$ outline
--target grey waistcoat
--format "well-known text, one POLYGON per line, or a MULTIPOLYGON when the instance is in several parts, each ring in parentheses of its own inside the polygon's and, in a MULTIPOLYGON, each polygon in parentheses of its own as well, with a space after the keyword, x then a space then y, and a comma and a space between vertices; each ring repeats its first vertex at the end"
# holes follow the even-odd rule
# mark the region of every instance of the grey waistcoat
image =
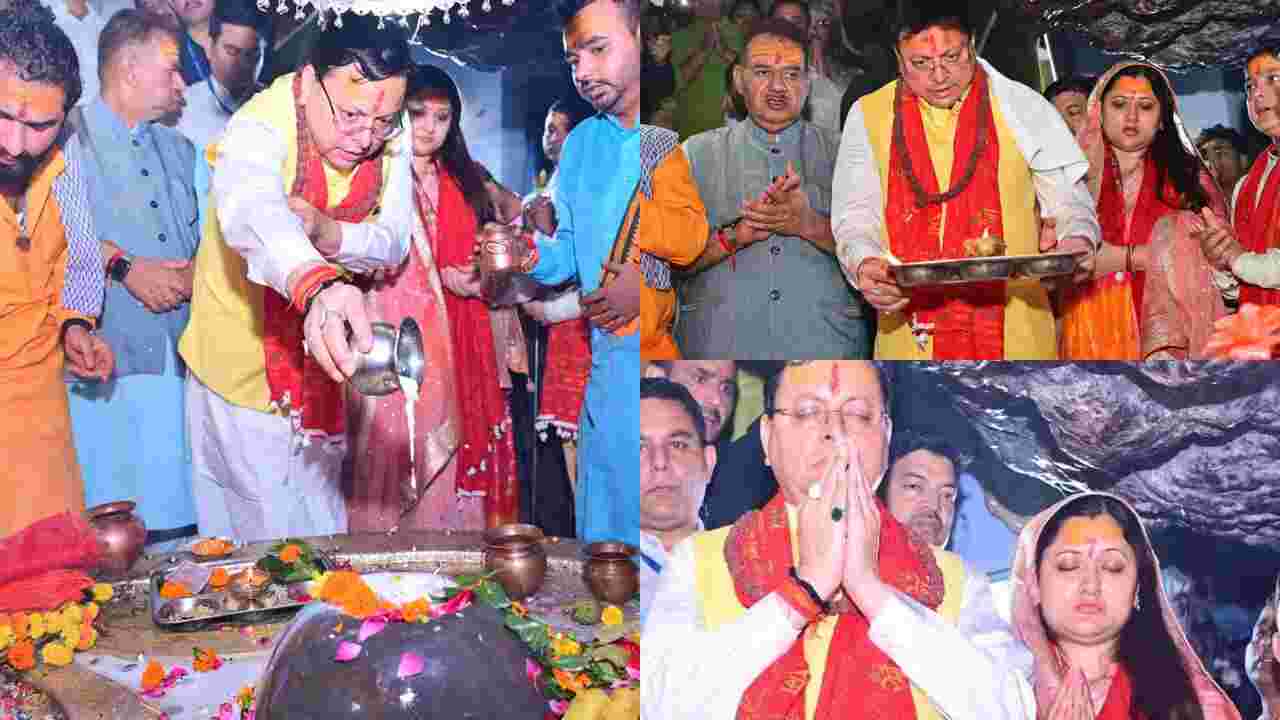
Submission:
MULTIPOLYGON (((872 346, 861 298, 847 283, 835 258, 797 236, 775 236, 736 252, 736 272, 728 260, 697 274, 682 276, 679 286, 680 305, 676 325, 676 339, 686 358, 783 359, 836 358, 867 358, 872 346)), ((712 228, 739 218, 741 204, 759 196, 776 176, 784 174, 790 161, 800 175, 812 208, 823 216, 830 216, 831 184, 839 139, 836 134, 801 120, 782 132, 775 143, 749 119, 730 128, 719 128, 689 138, 685 149, 712 228)))

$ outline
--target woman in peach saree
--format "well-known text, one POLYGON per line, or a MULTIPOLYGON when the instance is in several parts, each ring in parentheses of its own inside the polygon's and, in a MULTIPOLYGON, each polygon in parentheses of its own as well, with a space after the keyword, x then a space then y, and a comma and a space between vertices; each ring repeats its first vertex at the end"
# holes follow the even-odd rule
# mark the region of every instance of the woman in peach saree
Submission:
MULTIPOLYGON (((498 461, 512 457, 510 433, 495 439, 489 426, 491 414, 508 427, 510 422, 498 383, 492 340, 488 332, 460 353, 453 330, 437 255, 443 241, 474 243, 477 218, 472 202, 487 203, 482 209, 491 212, 479 174, 471 179, 469 197, 444 156, 457 153, 456 143, 461 143, 461 101, 453 81, 439 69, 422 65, 412 74, 405 107, 410 125, 406 140, 412 143, 417 207, 411 251, 404 265, 378 278, 367 298, 373 318, 398 325, 404 317, 413 317, 421 327, 425 356, 424 375, 414 412, 414 461, 411 467, 409 449, 410 435, 403 392, 377 398, 349 394, 350 469, 346 492, 350 532, 416 528, 484 530, 486 523, 486 494, 466 486, 479 475, 514 473, 512 463, 498 461), (462 451, 468 434, 487 436, 474 453, 462 451), (491 472, 465 476, 464 465, 478 464, 491 472), (463 387, 462 374, 474 380, 463 387), (413 506, 414 494, 422 498, 413 506)), ((453 318, 468 327, 489 330, 488 314, 453 318)), ((447 268, 445 281, 457 281, 455 268, 447 268)))
POLYGON ((1124 500, 1106 493, 1086 492, 1067 498, 1035 516, 1020 532, 1013 565, 1013 627, 1035 658, 1033 682, 1037 699, 1037 717, 1041 720, 1242 720, 1239 713, 1196 656, 1165 593, 1160 565, 1140 517, 1124 500))
POLYGON ((1227 222, 1226 199, 1205 167, 1180 118, 1169 82, 1161 70, 1144 63, 1120 63, 1098 80, 1089 100, 1086 123, 1076 138, 1090 161, 1089 188, 1096 201, 1103 239, 1092 281, 1064 288, 1061 306, 1060 356, 1072 360, 1113 360, 1181 359, 1202 357, 1215 321, 1227 313, 1220 293, 1213 281, 1213 270, 1200 250, 1198 233, 1205 227, 1200 212, 1206 208, 1227 222))

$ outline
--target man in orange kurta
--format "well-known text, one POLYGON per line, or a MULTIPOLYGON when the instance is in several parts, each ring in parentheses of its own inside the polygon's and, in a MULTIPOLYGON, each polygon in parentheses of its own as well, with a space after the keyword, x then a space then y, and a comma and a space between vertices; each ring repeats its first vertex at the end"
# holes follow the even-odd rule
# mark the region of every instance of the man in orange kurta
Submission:
POLYGON ((0 488, 0 538, 43 518, 64 511, 82 511, 84 504, 83 487, 72 439, 63 367, 83 377, 108 377, 114 361, 107 343, 92 334, 93 318, 63 306, 64 281, 69 252, 60 206, 53 194, 53 181, 64 173, 66 161, 60 148, 54 146, 66 114, 80 96, 80 82, 75 50, 67 36, 50 21, 11 11, 0 12, 0 198, 0 376, 0 464, 7 480, 0 488))

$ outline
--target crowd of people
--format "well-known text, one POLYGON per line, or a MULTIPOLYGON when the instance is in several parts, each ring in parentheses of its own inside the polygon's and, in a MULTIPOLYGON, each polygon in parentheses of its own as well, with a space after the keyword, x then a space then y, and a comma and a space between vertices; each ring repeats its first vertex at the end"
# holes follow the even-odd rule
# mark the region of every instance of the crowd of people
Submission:
MULTIPOLYGON (((1220 650, 1209 647, 1200 631, 1201 611, 1187 607, 1187 578, 1175 569, 1164 570, 1144 520, 1124 499, 1102 492, 1074 493, 1023 524, 1010 559, 1011 606, 1000 607, 989 578, 948 548, 960 498, 959 478, 970 460, 937 431, 901 425, 892 400, 897 392, 892 365, 862 361, 794 361, 766 364, 761 415, 735 440, 729 418, 741 413, 739 367, 735 362, 682 360, 649 364, 641 386, 641 596, 646 658, 642 676, 644 718, 818 718, 830 716, 1084 720, 1200 718, 1238 720, 1242 715, 1219 678, 1232 675, 1220 650)), ((1280 710, 1280 636, 1276 632, 1276 594, 1268 599, 1248 645, 1230 665, 1243 668, 1261 697, 1264 719, 1280 710)))
POLYGON ((1009 78, 981 57, 968 5, 929 0, 888 4, 884 43, 852 53, 841 16, 843 5, 805 0, 738 0, 723 7, 694 2, 695 16, 678 29, 673 15, 656 15, 645 28, 644 110, 648 122, 678 131, 708 226, 705 247, 694 261, 671 268, 678 310, 671 324, 676 352, 645 355, 649 359, 876 357, 891 360, 1000 359, 1136 360, 1202 358, 1215 322, 1244 304, 1274 305, 1278 274, 1273 167, 1279 134, 1276 48, 1266 46, 1250 57, 1245 71, 1250 119, 1273 145, 1249 164, 1242 135, 1222 125, 1206 129, 1195 142, 1180 116, 1171 82, 1156 65, 1120 62, 1098 78, 1068 77, 1040 92, 1009 78), (958 285, 902 285, 893 265, 994 255, 1025 256, 1051 252, 1076 254, 1074 274, 1043 279, 1023 277, 958 285))
POLYGON ((640 128, 641 0, 568 0, 558 3, 566 61, 576 94, 550 103, 536 130, 545 159, 540 177, 499 179, 471 156, 463 129, 464 99, 450 72, 414 62, 406 31, 364 15, 312 25, 307 51, 297 66, 276 71, 263 57, 281 49, 253 0, 192 0, 103 9, 79 0, 14 0, 0 10, 0 213, 7 270, 0 284, 0 395, 10 412, 0 454, 11 480, 0 493, 0 538, 52 514, 123 499, 134 499, 154 547, 199 533, 245 540, 418 528, 478 530, 537 517, 549 534, 638 543, 637 418, 642 290, 640 251, 659 252, 665 183, 653 181, 673 136, 640 128), (364 396, 349 383, 379 321, 395 325, 414 319, 423 337, 424 367, 417 398, 364 396), (478 238, 501 225, 516 237, 520 274, 503 299, 484 294, 477 259, 478 238), (643 207, 648 222, 637 240, 623 226, 643 207), (536 189, 524 199, 506 188, 529 180, 536 189))

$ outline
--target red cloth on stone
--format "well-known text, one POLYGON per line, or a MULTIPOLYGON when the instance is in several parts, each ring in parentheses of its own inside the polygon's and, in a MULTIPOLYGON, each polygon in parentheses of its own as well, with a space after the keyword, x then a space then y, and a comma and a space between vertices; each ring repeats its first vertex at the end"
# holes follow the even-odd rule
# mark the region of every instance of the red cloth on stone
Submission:
POLYGON ((94 583, 83 571, 97 567, 101 551, 94 529, 83 516, 65 512, 41 520, 12 535, 0 539, 0 612, 54 609, 67 602, 80 599, 82 591, 94 583))

